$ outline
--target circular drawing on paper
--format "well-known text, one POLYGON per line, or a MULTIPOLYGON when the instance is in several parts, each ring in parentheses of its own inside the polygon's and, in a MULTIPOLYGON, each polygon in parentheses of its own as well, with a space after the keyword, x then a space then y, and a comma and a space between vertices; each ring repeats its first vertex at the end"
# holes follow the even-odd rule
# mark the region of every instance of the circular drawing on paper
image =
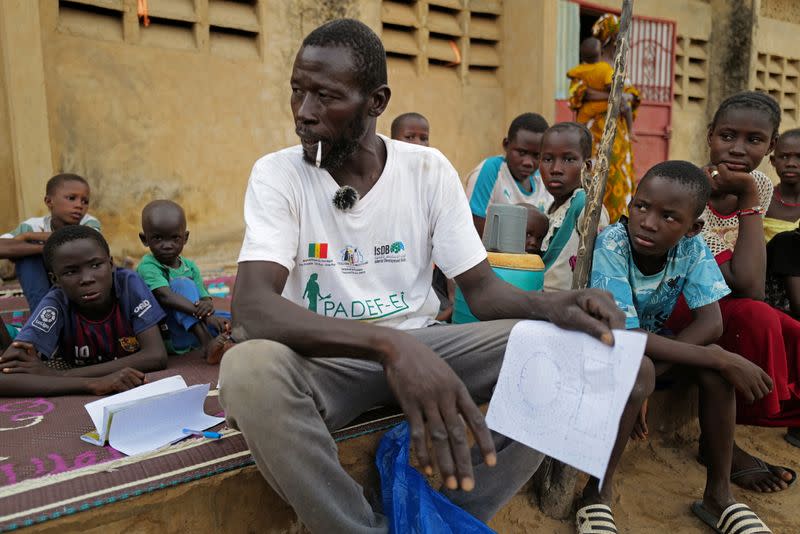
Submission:
POLYGON ((561 370, 554 360, 542 354, 533 354, 523 366, 519 382, 520 391, 525 402, 532 409, 540 410, 549 406, 557 400, 562 386, 561 370))

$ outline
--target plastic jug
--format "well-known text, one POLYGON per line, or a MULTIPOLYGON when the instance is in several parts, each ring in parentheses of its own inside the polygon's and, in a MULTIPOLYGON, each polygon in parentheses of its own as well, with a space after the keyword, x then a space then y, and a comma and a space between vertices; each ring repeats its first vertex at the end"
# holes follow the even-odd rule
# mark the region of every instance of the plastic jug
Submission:
POLYGON ((486 251, 517 254, 525 254, 525 241, 528 212, 526 207, 508 204, 490 204, 488 209, 483 236, 483 241, 486 251))

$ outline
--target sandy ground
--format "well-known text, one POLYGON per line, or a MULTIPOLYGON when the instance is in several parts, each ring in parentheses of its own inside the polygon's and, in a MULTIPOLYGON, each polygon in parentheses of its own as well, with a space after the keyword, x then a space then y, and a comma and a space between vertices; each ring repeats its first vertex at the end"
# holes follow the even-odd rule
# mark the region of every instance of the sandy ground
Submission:
MULTIPOLYGON (((612 508, 621 533, 713 533, 689 509, 692 502, 702 497, 705 480, 705 469, 695 460, 697 444, 692 438, 678 438, 667 441, 651 435, 650 442, 630 444, 614 482, 615 500, 612 508)), ((779 494, 757 494, 734 486, 735 497, 753 508, 776 534, 800 534, 800 483, 779 494)), ((497 532, 513 534, 535 532, 563 534, 576 532, 572 520, 559 521, 547 518, 534 506, 530 505, 528 495, 520 494, 489 523, 497 532)), ((790 466, 796 469, 800 463, 800 450, 783 441, 784 429, 776 429, 737 426, 737 442, 748 451, 755 452, 770 463, 790 466)))

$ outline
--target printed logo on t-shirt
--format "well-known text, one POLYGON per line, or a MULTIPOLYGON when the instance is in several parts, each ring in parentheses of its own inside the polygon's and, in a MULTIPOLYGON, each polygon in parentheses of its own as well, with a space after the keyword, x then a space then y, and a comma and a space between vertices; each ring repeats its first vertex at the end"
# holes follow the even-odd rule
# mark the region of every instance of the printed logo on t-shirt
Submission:
POLYGON ((329 251, 328 243, 310 242, 308 245, 307 257, 300 261, 301 266, 315 265, 316 266, 330 266, 334 265, 334 260, 328 257, 329 251))
POLYGON ((144 314, 152 308, 152 306, 149 300, 145 299, 137 305, 134 309, 134 314, 141 318, 144 314))
POLYGON ((136 337, 132 336, 127 337, 123 337, 119 338, 119 342, 122 349, 127 353, 133 353, 138 351, 140 347, 139 343, 136 337))
POLYGON ((318 273, 312 273, 307 281, 302 298, 308 300, 308 309, 313 312, 330 317, 346 319, 367 320, 376 320, 386 318, 408 310, 409 306, 404 299, 405 292, 394 292, 382 297, 376 297, 347 301, 341 301, 332 298, 332 294, 323 295, 318 282, 318 273))
POLYGON ((49 333, 58 318, 58 311, 55 307, 49 306, 45 306, 31 323, 36 328, 45 333, 49 333))
POLYGON ((342 269, 342 273, 355 274, 362 274, 366 271, 363 266, 367 264, 363 254, 358 247, 351 245, 347 245, 339 251, 338 260, 338 264, 342 269))
POLYGON ((396 241, 390 244, 380 244, 374 246, 374 264, 387 263, 398 263, 406 261, 406 252, 404 243, 401 241, 396 241))

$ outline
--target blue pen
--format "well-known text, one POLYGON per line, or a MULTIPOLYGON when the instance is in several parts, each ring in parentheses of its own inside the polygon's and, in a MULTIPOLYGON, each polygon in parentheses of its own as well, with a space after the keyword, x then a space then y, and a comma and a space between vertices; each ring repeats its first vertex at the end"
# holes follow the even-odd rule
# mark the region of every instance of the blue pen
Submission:
POLYGON ((209 431, 202 431, 185 428, 181 431, 186 434, 191 434, 204 437, 210 439, 218 439, 222 438, 222 434, 217 432, 209 431))

